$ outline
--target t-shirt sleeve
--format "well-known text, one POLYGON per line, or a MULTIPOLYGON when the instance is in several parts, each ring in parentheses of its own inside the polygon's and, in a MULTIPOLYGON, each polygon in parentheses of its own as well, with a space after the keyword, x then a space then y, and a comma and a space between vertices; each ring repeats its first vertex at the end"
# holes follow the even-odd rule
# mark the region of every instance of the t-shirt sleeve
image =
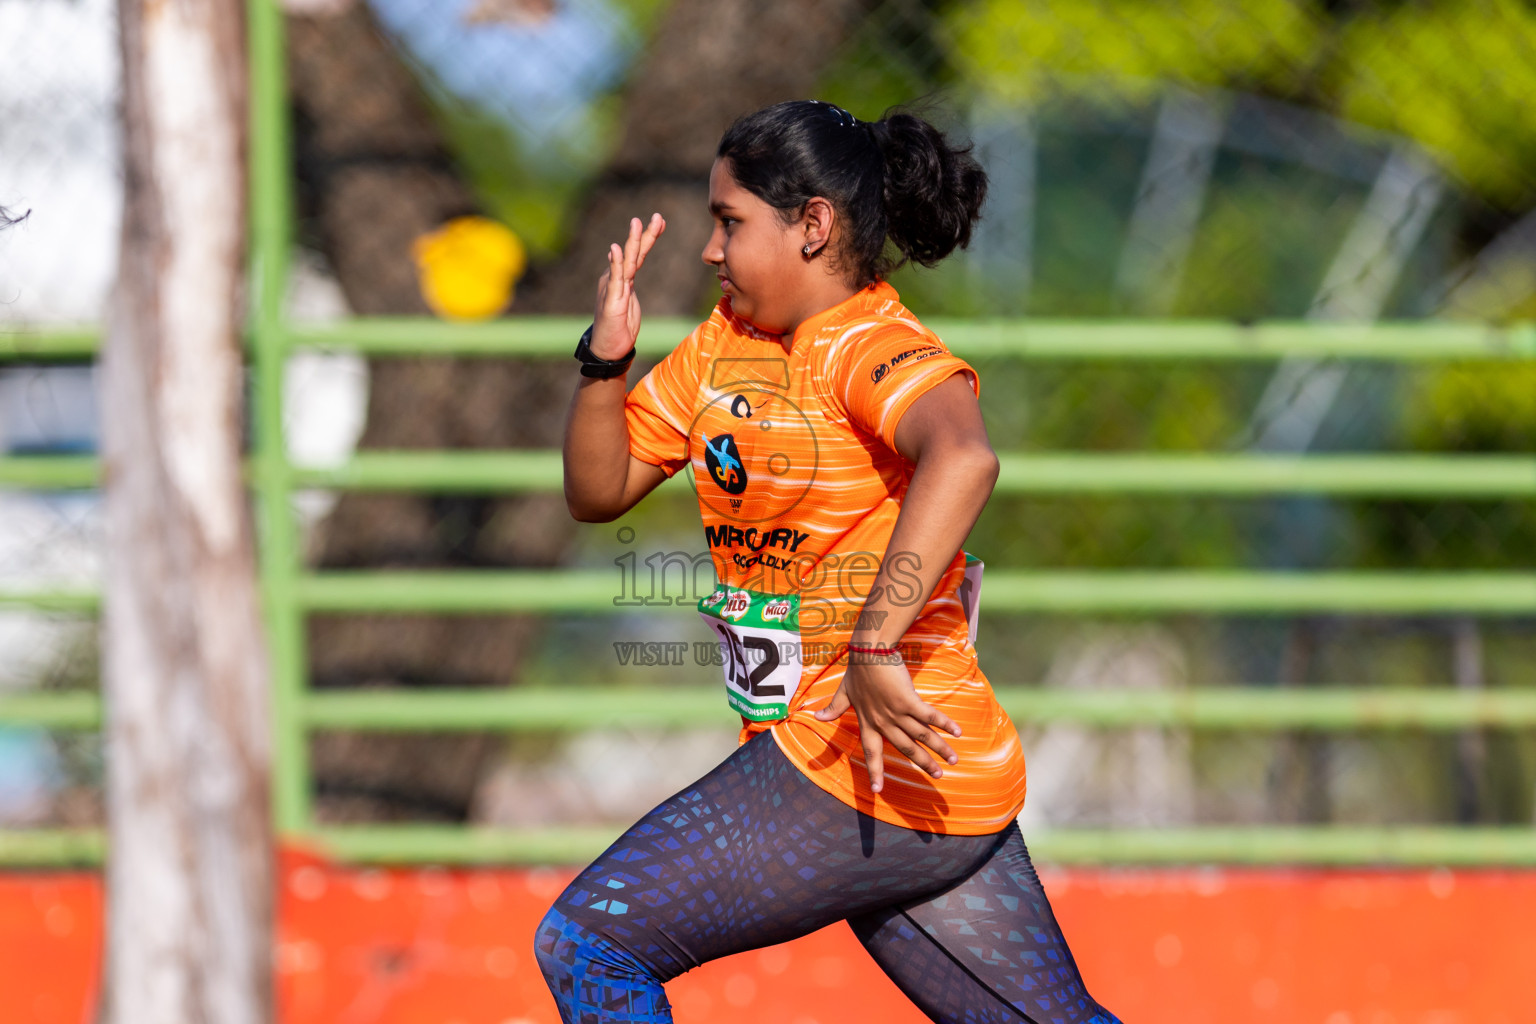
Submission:
POLYGON ((670 477, 686 465, 688 458, 687 434, 693 415, 701 377, 700 340, 706 324, 696 329, 667 356, 642 377, 626 396, 625 413, 631 454, 643 461, 659 467, 670 477))
POLYGON ((832 383, 852 423, 878 437, 894 450, 894 434, 902 416, 919 397, 957 372, 964 373, 973 391, 979 395, 979 380, 973 368, 949 351, 938 338, 903 324, 876 328, 861 336, 848 337, 832 383))

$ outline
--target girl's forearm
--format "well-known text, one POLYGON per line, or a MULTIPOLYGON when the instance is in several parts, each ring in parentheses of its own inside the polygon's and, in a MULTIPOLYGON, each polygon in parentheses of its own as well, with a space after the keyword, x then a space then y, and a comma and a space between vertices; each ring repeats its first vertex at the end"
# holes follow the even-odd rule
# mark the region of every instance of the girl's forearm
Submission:
POLYGON ((888 546, 851 639, 857 643, 886 646, 898 643, 927 601, 964 542, 991 493, 998 474, 998 460, 989 445, 968 443, 931 447, 917 463, 888 546), (909 583, 915 575, 920 592, 913 596, 909 583), (896 573, 906 577, 903 585, 893 585, 896 573))
POLYGON ((566 422, 563 447, 564 491, 568 507, 574 518, 586 522, 606 521, 621 513, 629 461, 629 438, 624 408, 626 378, 621 376, 607 379, 581 377, 573 395, 566 422))
MULTIPOLYGON (((564 490, 569 511, 578 521, 603 522, 620 516, 628 507, 630 457, 628 432, 624 411, 627 374, 609 378, 580 377, 567 416, 563 448, 564 490)), ((641 311, 633 288, 635 275, 656 240, 666 228, 660 213, 653 214, 648 227, 632 217, 626 243, 610 245, 608 270, 599 281, 597 303, 590 344, 591 352, 600 359, 618 359, 633 349, 641 323, 641 311)))

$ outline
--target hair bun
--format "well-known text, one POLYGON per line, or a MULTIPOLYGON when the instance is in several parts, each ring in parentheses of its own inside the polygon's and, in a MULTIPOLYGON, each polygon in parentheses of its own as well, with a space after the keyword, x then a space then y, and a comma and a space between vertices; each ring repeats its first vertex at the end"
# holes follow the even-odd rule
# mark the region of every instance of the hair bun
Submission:
POLYGON ((956 249, 966 247, 986 196, 987 176, 971 155, 972 146, 954 147, 934 125, 912 114, 889 113, 871 128, 884 160, 883 196, 888 238, 902 254, 903 259, 931 267, 956 249))

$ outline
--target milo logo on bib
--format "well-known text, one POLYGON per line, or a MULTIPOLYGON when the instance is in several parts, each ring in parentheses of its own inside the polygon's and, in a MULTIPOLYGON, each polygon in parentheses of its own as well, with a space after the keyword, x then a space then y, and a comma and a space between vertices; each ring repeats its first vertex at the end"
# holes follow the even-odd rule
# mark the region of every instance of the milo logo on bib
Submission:
POLYGON ((723 587, 700 600, 698 612, 720 641, 728 704, 741 715, 755 722, 773 721, 787 717, 788 704, 799 684, 802 667, 798 621, 799 596, 766 594, 742 588, 723 587))
POLYGON ((729 593, 719 613, 721 617, 735 621, 741 619, 751 608, 751 597, 747 591, 734 590, 729 593))

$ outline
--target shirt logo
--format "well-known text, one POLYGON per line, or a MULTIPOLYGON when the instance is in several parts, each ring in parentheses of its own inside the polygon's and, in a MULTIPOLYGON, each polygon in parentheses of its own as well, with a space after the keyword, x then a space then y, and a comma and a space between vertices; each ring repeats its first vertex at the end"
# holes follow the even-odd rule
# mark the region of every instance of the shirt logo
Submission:
POLYGON ((728 494, 737 495, 742 494, 747 485, 747 476, 733 434, 720 434, 712 440, 701 433, 705 449, 706 468, 717 485, 728 494))
POLYGON ((927 358, 941 352, 938 346, 929 344, 910 349, 894 356, 887 361, 873 366, 870 376, 872 383, 879 383, 888 373, 909 359, 915 361, 927 358))
POLYGON ((687 432, 687 474, 706 521, 770 527, 789 515, 807 494, 817 476, 818 461, 817 427, 787 394, 765 388, 741 386, 710 397, 694 413, 687 432))

